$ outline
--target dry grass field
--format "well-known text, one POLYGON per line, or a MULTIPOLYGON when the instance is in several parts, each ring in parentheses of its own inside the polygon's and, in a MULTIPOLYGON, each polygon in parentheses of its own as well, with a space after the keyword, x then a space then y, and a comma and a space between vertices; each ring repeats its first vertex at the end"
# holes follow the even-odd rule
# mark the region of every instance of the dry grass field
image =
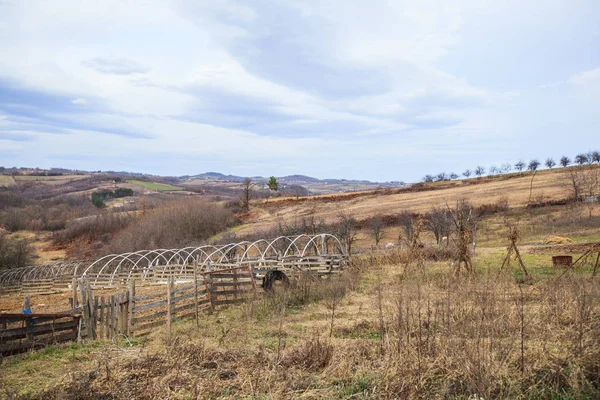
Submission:
POLYGON ((436 182, 426 185, 424 191, 413 191, 409 189, 373 191, 335 195, 328 195, 297 199, 291 198, 277 198, 269 200, 266 204, 260 204, 254 210, 247 226, 241 227, 237 232, 241 233, 264 230, 274 226, 280 221, 290 221, 310 214, 329 222, 335 220, 341 210, 360 220, 379 214, 384 215, 393 215, 404 211, 413 212, 427 212, 433 207, 444 206, 446 202, 450 205, 461 199, 466 199, 473 205, 495 204, 502 199, 506 199, 510 208, 523 207, 530 201, 530 191, 532 201, 560 200, 568 197, 570 193, 567 173, 561 170, 539 171, 532 181, 531 173, 511 174, 509 178, 500 176, 495 179, 482 179, 480 184, 477 178, 468 180, 448 182, 436 182))
POLYGON ((535 270, 534 281, 523 285, 513 271, 481 270, 474 278, 454 277, 435 264, 422 271, 405 268, 401 254, 357 259, 351 273, 335 281, 309 284, 305 282, 293 289, 215 314, 202 316, 198 331, 192 321, 177 321, 171 341, 166 343, 164 329, 158 329, 150 338, 54 347, 3 362, 0 387, 6 398, 19 398, 208 399, 228 398, 293 399, 397 398, 464 399, 526 398, 531 399, 591 399, 600 397, 600 285, 587 268, 559 277, 560 270, 547 275, 535 270))
POLYGON ((77 180, 85 179, 90 177, 90 175, 70 175, 48 176, 34 176, 30 175, 24 176, 18 176, 18 175, 14 177, 16 182, 39 182, 50 185, 58 185, 77 180))

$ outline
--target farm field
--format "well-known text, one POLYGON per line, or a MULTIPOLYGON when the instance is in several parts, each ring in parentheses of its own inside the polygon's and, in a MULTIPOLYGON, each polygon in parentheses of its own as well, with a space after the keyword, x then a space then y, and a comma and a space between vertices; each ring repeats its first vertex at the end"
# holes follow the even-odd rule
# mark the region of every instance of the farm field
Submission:
POLYGON ((157 191, 182 191, 183 188, 170 185, 161 183, 149 182, 142 181, 136 180, 128 180, 127 182, 150 190, 157 191))
POLYGON ((14 178, 16 182, 39 182, 50 185, 58 185, 73 181, 85 179, 90 177, 90 175, 69 175, 47 176, 34 176, 30 175, 22 176, 16 175, 14 178))
POLYGON ((530 198, 534 201, 546 201, 563 199, 569 196, 568 174, 563 171, 556 170, 552 171, 543 171, 535 175, 532 183, 531 175, 514 176, 510 179, 497 179, 480 183, 475 179, 451 182, 438 189, 440 183, 436 182, 429 185, 430 190, 420 191, 410 191, 410 189, 372 191, 334 195, 326 195, 307 198, 272 198, 263 206, 256 209, 250 223, 239 229, 239 233, 268 229, 274 226, 280 221, 288 222, 309 215, 329 221, 334 221, 342 210, 360 220, 376 215, 391 215, 403 212, 428 212, 433 207, 445 207, 446 202, 452 206, 457 200, 466 199, 473 205, 495 204, 500 200, 506 200, 511 208, 525 207, 530 198))

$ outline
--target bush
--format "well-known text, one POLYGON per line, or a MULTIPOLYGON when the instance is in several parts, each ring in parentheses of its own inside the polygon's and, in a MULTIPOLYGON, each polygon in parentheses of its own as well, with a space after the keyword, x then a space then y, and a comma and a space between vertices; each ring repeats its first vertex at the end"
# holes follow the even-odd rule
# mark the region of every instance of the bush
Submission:
POLYGON ((231 212, 220 205, 203 200, 189 199, 182 199, 155 210, 147 212, 124 230, 120 232, 110 246, 111 252, 118 253, 147 249, 160 248, 177 248, 189 245, 196 245, 201 243, 220 232, 234 225, 236 221, 231 212))
POLYGON ((32 264, 35 256, 35 250, 27 239, 21 239, 11 238, 7 235, 0 234, 0 269, 6 269, 24 267, 32 264))

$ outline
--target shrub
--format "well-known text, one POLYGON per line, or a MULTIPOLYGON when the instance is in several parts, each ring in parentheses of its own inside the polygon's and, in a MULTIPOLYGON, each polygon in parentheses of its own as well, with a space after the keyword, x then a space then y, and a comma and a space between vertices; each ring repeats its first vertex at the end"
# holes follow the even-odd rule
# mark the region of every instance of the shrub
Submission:
POLYGON ((35 256, 35 251, 29 241, 25 239, 12 238, 7 235, 0 234, 0 270, 4 269, 24 267, 32 264, 35 256))
POLYGON ((188 199, 182 199, 155 210, 148 211, 120 233, 110 245, 110 251, 117 253, 156 248, 175 248, 202 243, 218 233, 234 225, 235 221, 231 211, 218 204, 208 202, 204 200, 188 199))

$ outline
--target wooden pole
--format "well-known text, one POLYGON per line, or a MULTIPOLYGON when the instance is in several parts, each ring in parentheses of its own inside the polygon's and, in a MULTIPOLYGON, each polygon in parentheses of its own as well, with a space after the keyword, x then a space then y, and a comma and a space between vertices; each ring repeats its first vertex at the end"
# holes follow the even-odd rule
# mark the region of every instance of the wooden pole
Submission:
POLYGON ((170 343, 171 337, 171 333, 172 311, 172 290, 173 278, 172 276, 168 279, 167 288, 167 342, 170 343))
POLYGON ((73 301, 73 308, 76 309, 80 306, 79 305, 77 293, 77 286, 78 282, 76 278, 75 277, 72 281, 72 285, 73 301))
POLYGON ((135 296, 135 280, 131 279, 129 283, 128 319, 127 335, 134 337, 134 318, 135 296))
POLYGON ((105 299, 103 295, 100 299, 100 331, 99 338, 104 340, 105 336, 105 325, 104 327, 105 322, 104 315, 105 315, 104 311, 105 307, 105 299))
POLYGON ((84 282, 84 278, 81 278, 79 285, 81 296, 82 304, 81 302, 82 307, 84 323, 86 330, 86 335, 88 338, 92 336, 91 329, 91 325, 87 295, 84 282))
POLYGON ((87 301, 88 314, 90 322, 90 330, 91 338, 95 341, 97 337, 96 334, 96 327, 95 312, 91 287, 89 280, 86 279, 85 286, 87 301))
POLYGON ((195 311, 195 316, 196 328, 198 331, 199 327, 199 319, 198 298, 198 287, 197 274, 198 260, 197 258, 194 262, 193 266, 194 288, 195 311))

